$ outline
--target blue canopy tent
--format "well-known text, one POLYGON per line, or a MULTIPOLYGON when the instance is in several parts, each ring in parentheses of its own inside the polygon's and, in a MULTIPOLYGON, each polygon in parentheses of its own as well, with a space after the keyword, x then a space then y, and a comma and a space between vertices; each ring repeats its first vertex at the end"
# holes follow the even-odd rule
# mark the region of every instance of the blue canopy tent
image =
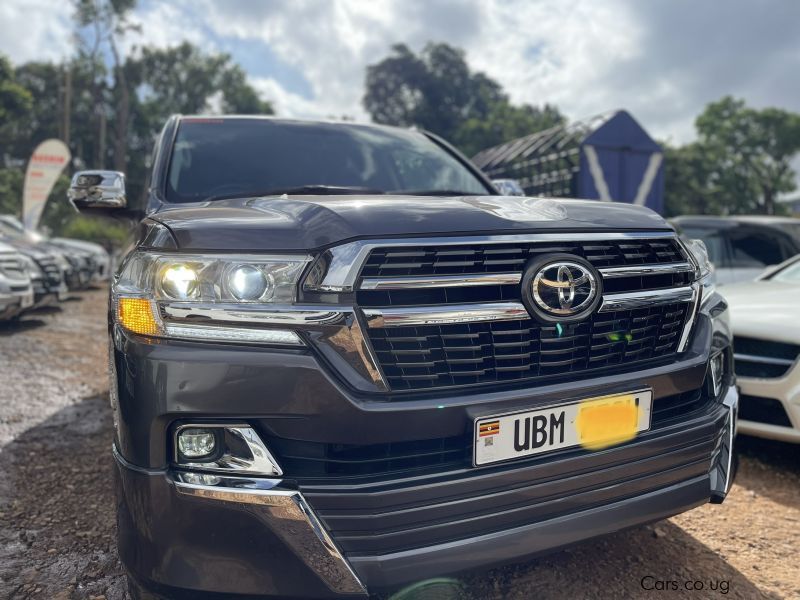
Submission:
POLYGON ((572 197, 632 203, 646 206, 658 212, 663 211, 663 150, 627 111, 620 110, 586 120, 534 133, 482 151, 473 158, 473 162, 493 179, 517 179, 528 196, 572 197))

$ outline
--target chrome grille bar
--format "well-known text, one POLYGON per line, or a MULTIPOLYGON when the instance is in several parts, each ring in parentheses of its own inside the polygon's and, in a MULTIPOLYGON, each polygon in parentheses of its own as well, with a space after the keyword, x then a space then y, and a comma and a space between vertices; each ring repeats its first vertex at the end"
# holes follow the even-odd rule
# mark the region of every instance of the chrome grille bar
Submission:
POLYGON ((518 284, 521 280, 521 273, 481 274, 473 274, 461 276, 407 277, 377 278, 364 278, 358 289, 365 290, 381 290, 404 289, 437 288, 492 285, 511 285, 518 284))
MULTIPOLYGON (((479 322, 524 319, 531 317, 523 304, 516 302, 498 302, 493 303, 409 307, 368 308, 363 310, 369 328, 395 327, 438 324, 479 322)), ((603 296, 600 312, 609 312, 676 303, 689 303, 694 301, 695 297, 693 288, 689 286, 680 288, 654 290, 635 293, 607 294, 603 296)))
POLYGON ((687 262, 683 262, 681 263, 674 263, 630 266, 620 267, 608 267, 598 269, 604 279, 663 274, 692 272, 695 268, 687 262))
POLYGON ((434 306, 426 307, 409 307, 374 309, 364 309, 368 327, 372 328, 395 327, 438 324, 479 322, 520 319, 526 319, 530 317, 523 304, 515 302, 498 303, 434 306))
POLYGON ((674 231, 624 232, 546 233, 476 236, 453 236, 368 240, 359 240, 331 248, 326 253, 328 268, 324 280, 317 284, 305 284, 305 290, 321 292, 352 292, 356 287, 359 271, 372 250, 387 247, 458 246, 476 244, 496 244, 546 242, 581 242, 606 241, 671 240, 676 238, 674 231))

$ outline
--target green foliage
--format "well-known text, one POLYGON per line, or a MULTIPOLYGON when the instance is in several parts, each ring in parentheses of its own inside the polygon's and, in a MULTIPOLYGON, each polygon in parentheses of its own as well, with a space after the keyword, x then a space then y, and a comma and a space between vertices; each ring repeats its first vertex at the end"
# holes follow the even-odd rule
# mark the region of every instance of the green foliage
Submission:
POLYGON ((366 92, 362 102, 376 123, 421 127, 454 142, 470 156, 483 148, 562 123, 564 119, 556 108, 548 105, 541 109, 529 105, 513 106, 499 84, 484 74, 471 72, 462 51, 445 44, 431 44, 425 46, 418 56, 402 43, 393 47, 391 55, 367 69, 366 92))
POLYGON ((21 215, 21 203, 24 174, 22 170, 17 168, 5 168, 0 170, 0 214, 13 214, 19 218, 21 215))
POLYGON ((66 237, 99 243, 109 250, 122 247, 131 235, 131 231, 129 227, 121 223, 108 218, 79 216, 70 221, 68 225, 61 230, 58 235, 66 237))
POLYGON ((708 105, 695 122, 699 137, 698 141, 679 148, 669 148, 666 155, 665 174, 666 211, 668 215, 683 214, 736 214, 760 212, 773 215, 780 207, 776 207, 775 200, 778 194, 795 190, 795 175, 789 162, 800 149, 800 115, 773 108, 759 110, 747 107, 743 100, 726 97, 708 105))
POLYGON ((14 133, 18 133, 19 127, 18 123, 24 119, 30 111, 33 103, 32 93, 17 81, 10 61, 0 54, 0 148, 5 148, 8 140, 14 137, 14 133))

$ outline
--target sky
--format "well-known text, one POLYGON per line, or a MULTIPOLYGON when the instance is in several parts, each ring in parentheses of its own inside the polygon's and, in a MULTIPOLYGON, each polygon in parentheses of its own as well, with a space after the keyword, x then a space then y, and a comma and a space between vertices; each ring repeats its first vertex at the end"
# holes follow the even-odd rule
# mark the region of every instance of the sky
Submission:
MULTIPOLYGON (((141 46, 166 47, 188 40, 208 50, 228 52, 245 69, 252 84, 283 116, 368 118, 361 105, 366 68, 389 54, 392 45, 403 42, 418 51, 427 41, 445 42, 464 49, 469 66, 497 80, 517 103, 554 104, 573 120, 625 107, 656 138, 682 144, 694 138, 693 121, 706 104, 730 93, 757 107, 775 106, 800 112, 800 1, 626 0, 281 0, 140 0, 132 19, 141 25, 141 34, 131 34, 124 44, 131 53, 141 46)), ((1 0, 0 5, 0 51, 16 63, 32 60, 57 60, 72 53, 72 3, 67 0, 1 0)))

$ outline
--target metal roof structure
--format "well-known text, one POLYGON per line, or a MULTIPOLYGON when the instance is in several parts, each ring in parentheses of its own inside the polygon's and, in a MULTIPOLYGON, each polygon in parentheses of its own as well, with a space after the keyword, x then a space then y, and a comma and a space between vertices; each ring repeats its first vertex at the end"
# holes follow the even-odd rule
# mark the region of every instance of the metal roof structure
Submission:
POLYGON ((482 151, 471 160, 492 179, 515 179, 530 196, 573 197, 626 202, 648 206, 660 212, 663 206, 663 150, 625 110, 617 110, 584 120, 534 133, 482 151))

